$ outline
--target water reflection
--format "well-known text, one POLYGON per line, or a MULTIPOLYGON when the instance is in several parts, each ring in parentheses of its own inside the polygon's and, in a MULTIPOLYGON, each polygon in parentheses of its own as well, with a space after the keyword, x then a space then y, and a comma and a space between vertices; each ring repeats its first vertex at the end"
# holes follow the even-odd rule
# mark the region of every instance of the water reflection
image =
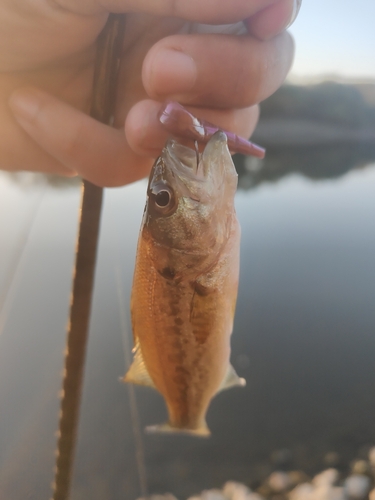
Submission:
POLYGON ((311 179, 339 178, 354 169, 365 167, 375 163, 375 144, 343 144, 339 145, 327 145, 304 147, 296 147, 290 148, 282 147, 276 148, 268 147, 265 159, 261 160, 253 157, 246 157, 242 155, 235 155, 234 159, 239 176, 239 189, 251 189, 264 182, 274 182, 291 173, 299 173, 311 179))
MULTIPOLYGON (((289 466, 311 473, 321 469, 326 452, 338 452, 346 465, 354 458, 359 447, 375 441, 375 372, 372 365, 375 351, 375 229, 375 168, 359 169, 373 153, 350 149, 319 151, 287 149, 278 152, 270 150, 263 168, 238 163, 241 188, 235 201, 242 228, 242 269, 231 360, 238 372, 248 380, 248 387, 220 394, 213 402, 207 417, 214 436, 208 441, 179 436, 143 436, 145 460, 150 492, 171 491, 181 499, 202 489, 222 485, 228 478, 255 485, 274 468, 274 450, 287 449, 289 466)), ((51 479, 60 377, 69 294, 79 195, 78 189, 49 189, 35 220, 25 255, 25 265, 0 343, 0 497, 6 499, 47 498, 51 479)), ((123 309, 127 315, 136 241, 144 204, 145 182, 106 192, 103 218, 75 473, 73 500, 134 499, 139 493, 134 440, 127 388, 117 381, 126 369, 117 291, 117 272, 122 278, 124 289, 123 309)), ((23 227, 29 197, 12 182, 0 186, 0 230, 2 237, 0 268, 6 267, 17 237, 15 226, 23 227)), ((137 398, 141 427, 166 419, 162 399, 152 390, 137 388, 137 398)))

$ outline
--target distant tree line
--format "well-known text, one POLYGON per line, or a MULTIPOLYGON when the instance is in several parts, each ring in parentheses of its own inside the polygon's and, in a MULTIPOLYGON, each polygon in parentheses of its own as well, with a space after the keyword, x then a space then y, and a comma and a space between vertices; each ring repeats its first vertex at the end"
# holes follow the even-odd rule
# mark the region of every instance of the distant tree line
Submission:
POLYGON ((343 126, 371 128, 375 128, 375 107, 366 100, 357 86, 332 82, 324 82, 316 85, 300 86, 287 84, 283 86, 274 94, 261 104, 261 119, 280 117, 287 118, 309 119, 343 126))
POLYGON ((355 169, 375 167, 375 145, 346 144, 339 147, 335 145, 283 148, 268 148, 265 160, 259 160, 241 155, 234 155, 234 161, 239 177, 239 189, 251 189, 264 182, 276 182, 281 178, 293 173, 298 173, 313 180, 317 180, 338 178, 355 169))

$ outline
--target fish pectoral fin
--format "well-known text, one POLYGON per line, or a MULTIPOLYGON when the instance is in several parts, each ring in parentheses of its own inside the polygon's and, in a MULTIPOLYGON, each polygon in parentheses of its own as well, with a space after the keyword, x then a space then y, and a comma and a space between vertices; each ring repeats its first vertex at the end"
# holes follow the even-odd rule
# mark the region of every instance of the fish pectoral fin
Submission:
POLYGON ((246 381, 245 379, 238 376, 235 370, 231 364, 229 364, 228 367, 227 372, 218 390, 218 392, 236 386, 240 386, 242 387, 246 386, 246 381))
POLYGON ((143 357, 139 346, 136 350, 133 362, 130 367, 125 376, 121 380, 127 383, 134 383, 139 385, 148 386, 156 389, 156 388, 149 374, 143 359, 143 357))

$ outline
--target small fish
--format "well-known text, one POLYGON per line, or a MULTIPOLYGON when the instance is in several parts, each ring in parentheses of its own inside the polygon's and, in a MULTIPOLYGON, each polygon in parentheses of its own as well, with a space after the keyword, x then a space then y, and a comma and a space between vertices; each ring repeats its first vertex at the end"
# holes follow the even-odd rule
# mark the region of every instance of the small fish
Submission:
POLYGON ((123 381, 155 387, 165 399, 169 417, 168 423, 150 427, 148 431, 171 432, 179 431, 200 436, 210 435, 205 418, 211 399, 221 390, 237 385, 244 386, 246 381, 238 377, 230 363, 230 338, 232 331, 238 285, 240 229, 234 207, 234 197, 237 185, 237 176, 228 147, 226 134, 219 131, 209 140, 202 154, 178 143, 174 140, 169 140, 151 171, 147 193, 147 200, 139 238, 131 302, 132 323, 134 338, 134 360, 123 381))

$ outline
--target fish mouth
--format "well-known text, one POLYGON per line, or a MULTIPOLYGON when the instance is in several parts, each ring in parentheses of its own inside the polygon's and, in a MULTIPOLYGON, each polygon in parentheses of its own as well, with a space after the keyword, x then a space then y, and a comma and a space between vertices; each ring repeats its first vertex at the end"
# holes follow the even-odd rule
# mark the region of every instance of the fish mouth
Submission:
POLYGON ((227 137, 224 132, 218 131, 211 138, 206 145, 202 153, 197 150, 181 144, 175 139, 168 140, 160 156, 155 163, 149 179, 148 191, 152 191, 155 185, 167 185, 177 192, 179 196, 197 201, 212 198, 218 199, 225 194, 229 196, 235 192, 237 185, 237 175, 227 143, 227 137))
POLYGON ((161 157, 165 165, 172 170, 177 173, 181 171, 191 176, 192 175, 196 176, 201 156, 198 150, 190 148, 181 144, 174 139, 169 139, 166 144, 161 157))
MULTIPOLYGON (((169 167, 176 173, 184 173, 191 177, 192 175, 197 179, 204 180, 209 176, 212 164, 221 164, 220 159, 231 157, 227 144, 227 136, 223 131, 219 130, 212 136, 206 145, 202 153, 199 152, 197 143, 195 143, 195 149, 190 148, 179 143, 174 139, 169 139, 166 144, 161 157, 165 164, 169 167)), ((214 174, 218 176, 217 165, 214 174)))

